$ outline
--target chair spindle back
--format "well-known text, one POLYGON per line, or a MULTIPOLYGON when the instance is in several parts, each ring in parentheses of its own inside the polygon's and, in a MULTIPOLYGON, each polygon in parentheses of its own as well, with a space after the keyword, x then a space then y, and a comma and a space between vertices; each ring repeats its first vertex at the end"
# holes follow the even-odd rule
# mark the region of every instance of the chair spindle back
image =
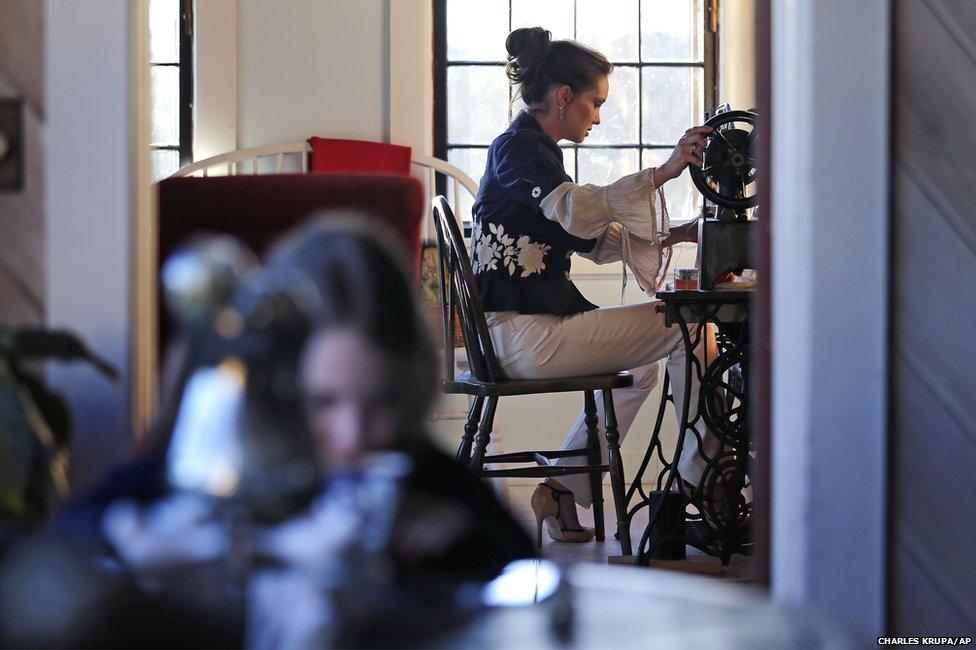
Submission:
POLYGON ((454 371, 454 319, 456 314, 459 319, 466 351, 472 374, 477 380, 495 383, 505 380, 493 348, 472 267, 462 235, 452 210, 445 197, 437 196, 432 201, 432 205, 440 259, 441 314, 443 321, 445 344, 445 377, 450 378, 454 371))

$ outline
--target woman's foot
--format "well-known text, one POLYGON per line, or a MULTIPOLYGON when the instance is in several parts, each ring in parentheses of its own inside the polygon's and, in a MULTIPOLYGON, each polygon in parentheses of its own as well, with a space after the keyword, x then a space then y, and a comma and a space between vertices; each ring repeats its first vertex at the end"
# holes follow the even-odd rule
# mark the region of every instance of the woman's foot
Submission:
POLYGON ((581 527, 576 511, 576 505, 571 491, 567 490, 555 481, 548 480, 538 485, 532 495, 531 504, 536 517, 537 529, 537 544, 541 547, 541 536, 543 521, 546 525, 550 536, 555 541, 581 543, 590 541, 594 536, 594 530, 581 527))

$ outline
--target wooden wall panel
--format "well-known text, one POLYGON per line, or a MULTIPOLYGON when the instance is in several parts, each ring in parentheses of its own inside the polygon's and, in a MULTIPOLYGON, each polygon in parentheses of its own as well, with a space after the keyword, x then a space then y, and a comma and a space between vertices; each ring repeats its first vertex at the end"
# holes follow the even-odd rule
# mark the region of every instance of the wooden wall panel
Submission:
POLYGON ((23 133, 24 137, 24 188, 17 192, 0 192, 0 323, 40 323, 44 317, 44 213, 43 133, 44 111, 43 76, 43 21, 44 3, 36 0, 3 0, 0 4, 0 97, 20 97, 24 103, 23 133))
POLYGON ((895 23, 893 158, 891 385, 890 403, 891 429, 889 581, 889 630, 896 635, 970 635, 976 627, 976 420, 976 342, 972 334, 976 318, 976 170, 976 3, 960 0, 897 0, 894 5, 895 23))

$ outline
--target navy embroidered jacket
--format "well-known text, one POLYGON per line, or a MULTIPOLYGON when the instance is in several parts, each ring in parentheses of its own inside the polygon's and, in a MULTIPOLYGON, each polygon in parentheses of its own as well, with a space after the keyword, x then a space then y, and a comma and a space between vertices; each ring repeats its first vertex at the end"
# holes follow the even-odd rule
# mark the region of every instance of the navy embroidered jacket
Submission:
POLYGON ((485 311, 514 311, 525 314, 544 314, 569 315, 595 309, 595 305, 586 300, 569 278, 572 252, 591 252, 596 242, 571 235, 557 223, 546 218, 540 207, 541 200, 560 184, 573 181, 565 172, 561 150, 551 138, 543 132, 534 116, 521 111, 506 131, 493 141, 488 151, 487 164, 473 208, 472 264, 485 311))

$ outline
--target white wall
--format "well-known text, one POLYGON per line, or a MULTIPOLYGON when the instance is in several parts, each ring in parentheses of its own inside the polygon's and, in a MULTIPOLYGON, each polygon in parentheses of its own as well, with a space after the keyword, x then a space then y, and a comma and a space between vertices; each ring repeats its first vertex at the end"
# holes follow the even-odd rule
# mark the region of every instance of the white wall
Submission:
POLYGON ((756 11, 755 0, 723 0, 719 6, 720 15, 719 30, 719 103, 729 102, 733 109, 747 109, 756 107, 756 71, 755 67, 756 45, 756 11))
POLYGON ((433 18, 432 3, 428 0, 388 0, 390 4, 389 54, 390 112, 389 141, 393 143, 412 147, 415 152, 427 155, 433 154, 433 32, 433 18))
POLYGON ((313 135, 382 141, 387 131, 387 60, 386 25, 388 8, 384 0, 277 0, 240 0, 238 7, 237 134, 239 147, 303 140, 313 135))
POLYGON ((130 35, 130 3, 111 0, 62 0, 45 2, 45 87, 47 100, 46 155, 46 293, 48 325, 72 330, 121 371, 121 383, 111 386, 85 365, 53 366, 49 376, 53 387, 67 394, 74 419, 73 483, 86 484, 124 451, 127 439, 131 270, 130 217, 131 204, 130 35))
POLYGON ((208 0, 195 3, 194 10, 195 29, 194 50, 193 154, 196 161, 237 149, 237 122, 238 80, 237 76, 238 44, 237 28, 238 22, 238 0, 208 0))

